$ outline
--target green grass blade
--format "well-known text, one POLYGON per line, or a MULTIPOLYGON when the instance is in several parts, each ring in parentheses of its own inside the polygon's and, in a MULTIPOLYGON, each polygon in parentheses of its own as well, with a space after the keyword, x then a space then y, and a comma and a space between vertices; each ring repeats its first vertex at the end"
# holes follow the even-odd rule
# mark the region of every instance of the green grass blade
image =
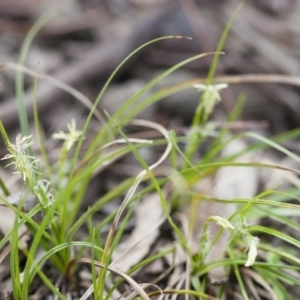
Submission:
POLYGON ((248 228, 250 232, 257 232, 266 233, 270 235, 274 236, 291 244, 299 248, 300 248, 300 242, 292 237, 291 237, 288 235, 274 229, 269 228, 262 226, 257 225, 255 226, 251 226, 248 228))
MULTIPOLYGON (((21 47, 19 59, 18 61, 20 65, 24 65, 25 63, 28 52, 33 40, 41 28, 51 19, 58 13, 56 8, 42 15, 31 28, 26 35, 23 43, 21 47)), ((18 107, 19 117, 22 133, 24 135, 29 135, 29 126, 28 121, 27 114, 24 102, 24 76, 22 72, 18 71, 16 74, 16 90, 18 107)), ((32 156, 32 149, 31 151, 30 150, 32 156)))
MULTIPOLYGON (((206 85, 212 84, 211 83, 213 78, 217 67, 220 56, 220 52, 221 53, 228 35, 233 22, 234 21, 242 6, 242 4, 240 4, 236 9, 227 23, 222 33, 221 37, 217 46, 216 53, 213 58, 206 81, 206 85)), ((192 123, 192 126, 197 126, 200 122, 202 112, 198 107, 196 110, 192 123)), ((202 95, 202 93, 199 100, 201 106, 202 95)))

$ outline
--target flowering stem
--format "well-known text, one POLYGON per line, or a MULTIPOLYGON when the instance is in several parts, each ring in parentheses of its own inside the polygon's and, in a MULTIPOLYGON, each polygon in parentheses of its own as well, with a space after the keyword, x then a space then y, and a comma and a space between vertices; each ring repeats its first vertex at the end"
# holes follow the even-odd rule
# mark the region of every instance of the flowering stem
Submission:
POLYGON ((204 115, 203 102, 203 94, 201 94, 200 98, 200 102, 197 108, 193 119, 192 126, 195 126, 205 123, 206 121, 203 115, 204 115))
POLYGON ((188 162, 191 162, 194 155, 197 150, 200 146, 204 140, 204 138, 199 135, 198 132, 197 125, 190 130, 190 135, 188 139, 186 150, 186 154, 187 160, 184 161, 182 168, 183 170, 190 166, 189 165, 188 162))
MULTIPOLYGON (((210 85, 215 74, 219 59, 221 54, 223 54, 222 51, 226 40, 230 29, 234 20, 236 17, 242 6, 242 4, 240 4, 233 13, 231 17, 227 23, 223 31, 220 39, 210 67, 208 75, 206 81, 206 85, 210 85)), ((196 110, 195 114, 193 119, 192 126, 194 126, 198 125, 207 121, 207 117, 203 116, 203 105, 201 105, 203 98, 202 93, 199 100, 200 103, 196 110)))

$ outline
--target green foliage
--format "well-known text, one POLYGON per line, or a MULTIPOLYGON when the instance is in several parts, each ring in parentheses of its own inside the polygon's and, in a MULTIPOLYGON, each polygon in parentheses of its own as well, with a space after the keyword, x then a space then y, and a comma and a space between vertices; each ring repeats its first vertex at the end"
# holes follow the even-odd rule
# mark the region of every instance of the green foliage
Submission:
MULTIPOLYGON (((199 193, 194 187, 221 168, 232 167, 266 168, 297 173, 300 171, 264 163, 238 162, 232 161, 244 154, 270 147, 300 163, 300 158, 279 143, 300 136, 299 128, 269 139, 252 132, 246 132, 229 137, 229 128, 220 128, 208 120, 215 106, 221 99, 218 91, 228 85, 211 85, 220 54, 237 10, 226 26, 217 49, 205 86, 196 84, 203 92, 189 132, 186 136, 179 136, 152 122, 132 119, 142 110, 167 96, 192 86, 186 83, 156 91, 142 102, 136 102, 143 94, 173 72, 188 63, 209 54, 201 54, 178 63, 152 80, 126 102, 113 116, 109 116, 102 128, 91 140, 82 147, 89 129, 89 124, 104 93, 115 75, 126 62, 141 49, 152 43, 173 37, 163 37, 144 44, 124 59, 109 78, 90 111, 83 128, 78 130, 74 119, 68 126, 69 132, 59 132, 53 137, 64 141, 57 162, 51 165, 42 137, 35 98, 34 105, 34 122, 40 146, 41 165, 32 151, 33 140, 29 134, 27 118, 23 103, 23 79, 19 71, 16 80, 22 135, 18 135, 15 143, 10 141, 0 121, 0 132, 9 153, 4 158, 9 160, 23 180, 22 193, 17 207, 10 203, 8 197, 10 193, 4 181, 0 178, 0 186, 4 195, 0 200, 17 215, 11 230, 0 241, 1 251, 10 241, 10 266, 14 298, 19 300, 28 298, 33 281, 37 275, 58 299, 68 299, 43 272, 43 266, 47 263, 71 280, 75 278, 72 266, 77 262, 90 262, 95 299, 109 299, 116 288, 132 273, 140 270, 154 260, 176 252, 176 246, 165 249, 146 257, 114 283, 110 290, 105 290, 105 282, 111 276, 111 258, 122 237, 136 207, 142 197, 154 192, 158 195, 166 219, 180 246, 185 252, 187 259, 187 288, 161 292, 193 295, 201 299, 207 299, 208 273, 221 265, 234 277, 244 299, 251 299, 242 266, 249 267, 261 278, 265 279, 265 289, 271 288, 278 299, 290 299, 287 286, 292 285, 300 286, 300 281, 287 270, 300 271, 300 261, 297 254, 300 243, 293 237, 269 227, 247 224, 254 216, 258 221, 267 217, 291 229, 300 231, 299 224, 290 219, 291 215, 300 216, 300 205, 287 202, 291 199, 299 200, 300 193, 297 188, 279 193, 274 186, 251 199, 238 198, 230 199, 218 199, 213 196, 199 193), (104 166, 128 153, 132 153, 143 170, 136 176, 125 180, 96 200, 84 213, 80 212, 80 206, 94 175, 104 166), (190 235, 196 223, 195 209, 203 201, 212 202, 221 202, 225 205, 238 204, 238 209, 227 219, 214 215, 208 216, 203 226, 197 254, 192 251, 189 241, 190 235), (130 139, 124 132, 125 127, 130 124, 144 127, 159 131, 163 138, 154 141, 130 139), (205 259, 225 231, 231 232, 231 238, 224 250, 227 256, 223 259, 208 263, 205 259), (139 152, 140 148, 153 147, 164 145, 166 150, 156 163, 148 165, 139 152), (219 155, 230 142, 250 136, 254 142, 247 148, 227 156, 219 155), (108 215, 99 224, 93 225, 93 216, 109 203, 125 195, 119 208, 108 215), (175 217, 183 204, 191 206, 187 233, 182 231, 175 217), (32 238, 29 248, 19 247, 19 229, 26 224, 32 238), (163 177, 156 175, 155 170, 168 158, 173 171, 163 177), (23 205, 30 193, 37 199, 36 205, 27 212, 23 212, 23 205), (215 223, 221 228, 213 238, 209 232, 209 223, 215 223), (209 145, 205 154, 200 158, 195 155, 200 146, 205 143, 209 145), (77 241, 77 235, 84 227, 88 228, 86 240, 77 241), (123 146, 107 154, 104 150, 120 142, 123 146), (19 262, 20 250, 27 260, 21 270, 19 262), (273 247, 266 236, 281 242, 279 247, 273 247), (163 192, 165 186, 174 186, 170 197, 163 192), (44 217, 38 222, 35 217, 40 212, 44 217), (110 228, 105 238, 102 233, 103 228, 110 228), (44 249, 42 256, 37 258, 39 247, 44 249), (180 143, 185 143, 185 149, 181 148, 180 143), (259 251, 265 255, 257 255, 259 251)), ((27 35, 20 57, 20 62, 24 63, 32 38, 46 21, 44 16, 27 35)), ((245 99, 242 94, 228 118, 232 122, 238 118, 244 105, 245 99)), ((220 285, 217 298, 221 298, 226 292, 225 285, 220 285)), ((140 287, 140 294, 145 300, 156 293, 146 294, 140 287)), ((34 84, 36 90, 37 82, 36 77, 34 84)))

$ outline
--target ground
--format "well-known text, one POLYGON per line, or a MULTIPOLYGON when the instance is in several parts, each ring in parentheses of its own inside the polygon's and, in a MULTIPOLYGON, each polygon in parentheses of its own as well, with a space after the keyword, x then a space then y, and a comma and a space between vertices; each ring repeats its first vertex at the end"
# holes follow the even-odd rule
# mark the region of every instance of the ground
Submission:
MULTIPOLYGON (((149 40, 165 36, 174 37, 154 42, 132 56, 118 71, 98 105, 99 115, 92 119, 82 146, 87 150, 95 135, 104 127, 102 120, 107 120, 133 95, 139 91, 156 76, 182 61, 198 54, 215 51, 224 28, 240 1, 178 1, 166 0, 146 1, 128 0, 94 1, 68 1, 64 2, 28 0, 6 0, 0 2, 0 119, 12 142, 21 131, 15 87, 17 72, 25 71, 23 98, 29 121, 29 129, 34 141, 39 140, 34 125, 33 103, 36 98, 41 131, 49 157, 50 164, 58 160, 61 144, 52 138, 53 133, 66 130, 72 119, 76 120, 76 130, 82 130, 91 107, 110 75, 127 55, 149 40), (23 64, 29 69, 20 69, 23 64), (28 36, 29 29, 33 37, 28 36)), ((300 103, 299 98, 300 73, 299 56, 299 24, 300 3, 292 0, 266 0, 245 3, 237 14, 229 33, 215 75, 215 83, 228 83, 228 87, 220 92, 222 100, 215 108, 209 119, 216 127, 205 126, 209 136, 218 129, 229 128, 232 135, 250 131, 268 138, 299 128, 300 103), (236 105, 238 98, 246 98, 244 109, 238 119, 229 124, 225 121, 236 105)), ((179 92, 166 97, 137 113, 138 118, 155 122, 168 130, 174 130, 179 137, 187 137, 199 100, 199 92, 191 86, 206 78, 213 59, 211 54, 188 63, 146 91, 139 103, 160 89, 181 87, 179 92)), ((148 256, 166 251, 176 238, 171 225, 164 219, 159 198, 152 190, 136 206, 133 217, 126 225, 121 240, 113 255, 114 267, 127 271, 148 256), (149 234, 142 244, 124 253, 127 245, 132 245, 145 234, 149 234), (123 258, 117 261, 119 254, 123 258)), ((193 189, 200 194, 210 194, 215 198, 253 197, 282 180, 282 188, 289 188, 295 178, 285 182, 279 173, 246 169, 227 168, 194 185, 193 189)), ((124 153, 95 170, 80 204, 79 215, 83 215, 99 198, 119 187, 119 183, 140 173, 141 167, 135 156, 124 153)), ((138 283, 155 282, 147 291, 158 291, 154 284, 163 289, 174 280, 176 286, 185 270, 186 256, 178 255, 176 264, 168 254, 135 272, 132 276, 138 283)), ((79 265, 69 279, 48 262, 43 267, 43 271, 68 299, 80 299, 92 282, 90 264, 79 265)), ((100 227, 101 221, 119 208, 125 194, 125 188, 114 200, 101 207, 74 235, 77 241, 86 240, 93 226, 99 231, 103 240, 112 228, 106 224, 100 227)), ((195 241, 201 233, 206 219, 212 214, 228 218, 238 207, 206 203, 200 208, 195 206, 195 223, 200 231, 191 233, 191 249, 196 249, 195 241)), ((298 165, 284 154, 264 149, 254 155, 244 154, 236 162, 275 164, 283 167, 297 169, 298 165)), ((170 209, 183 233, 190 216, 190 207, 179 203, 172 186, 167 184, 162 189, 163 195, 173 203, 170 209)), ((1 247, 0 289, 7 298, 12 300, 11 267, 9 263, 9 242, 1 247)), ((139 123, 124 129, 126 136, 132 139, 160 139, 162 130, 139 123)), ((232 274, 226 282, 223 270, 216 269, 218 274, 211 272, 209 278, 213 283, 227 282, 224 299, 244 299, 232 274)), ((24 181, 12 174, 2 161, 0 175, 12 196, 21 191, 24 181)), ((36 275, 29 292, 31 299, 53 299, 48 287, 36 275)), ((165 152, 164 143, 140 151, 148 166, 155 163, 165 152)), ((250 299, 274 299, 260 291, 251 269, 241 268, 243 276, 254 279, 246 284, 248 290, 258 289, 258 296, 253 293, 250 299)), ((239 143, 232 143, 232 148, 224 146, 223 155, 231 155, 253 144, 253 137, 249 136, 239 143)), ((225 235, 207 260, 221 259, 226 255, 222 252, 230 237, 225 235)), ((297 156, 300 149, 297 139, 286 139, 280 144, 297 156)), ((203 157, 213 141, 211 137, 197 151, 196 156, 203 157)), ((283 226, 279 230, 297 239, 297 232, 283 226)), ((208 282, 207 294, 217 298, 216 288, 208 282)), ((297 299, 299 284, 290 289, 291 299, 297 299)), ((0 144, 0 158, 9 152, 1 139, 0 144)), ((27 256, 20 250, 20 269, 24 268, 27 256)), ((118 291, 131 294, 130 285, 123 284, 118 291)), ((278 224, 265 217, 263 222, 277 228, 278 224)), ((83 163, 74 170, 79 173, 86 167, 83 163)), ((148 186, 143 180, 137 192, 148 186)), ((24 211, 31 211, 31 204, 26 203, 24 211)), ((34 153, 40 153, 39 145, 35 143, 34 153)), ((178 147, 183 151, 186 145, 184 140, 178 147)), ((279 241, 275 239, 267 241, 273 246, 279 241)), ((157 176, 163 176, 165 171, 158 169, 157 176)), ((81 257, 90 257, 90 252, 83 252, 81 257)), ((109 154, 120 149, 116 144, 109 154)), ((297 222, 299 217, 295 214, 291 220, 297 222)), ((294 270, 294 276, 298 281, 299 273, 294 270)), ((36 217, 38 222, 43 219, 43 214, 36 217)), ((170 169, 170 162, 161 166, 170 169)), ((219 229, 211 227, 212 234, 219 229)), ((2 236, 7 235, 1 226, 2 236)), ((125 112, 130 116, 131 108, 125 112)), ((33 237, 29 235, 29 246, 33 237)), ((253 216, 252 221, 260 223, 253 216)), ((107 282, 107 288, 113 283, 107 282)))

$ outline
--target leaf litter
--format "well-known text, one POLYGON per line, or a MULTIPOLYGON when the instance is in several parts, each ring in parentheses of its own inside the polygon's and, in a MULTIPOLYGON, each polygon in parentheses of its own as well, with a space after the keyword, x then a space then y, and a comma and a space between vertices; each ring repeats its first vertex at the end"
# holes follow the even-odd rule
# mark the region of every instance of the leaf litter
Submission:
MULTIPOLYGON (((256 4, 248 4, 240 17, 244 20, 238 22, 236 27, 233 28, 235 34, 240 40, 238 43, 229 41, 228 46, 227 55, 222 66, 225 73, 234 69, 241 73, 243 69, 246 73, 253 72, 259 73, 268 69, 272 72, 283 71, 289 74, 294 74, 298 72, 295 61, 295 56, 286 54, 290 50, 292 44, 297 42, 296 38, 288 41, 280 36, 278 40, 271 40, 264 43, 265 35, 270 34, 271 27, 258 25, 264 21, 268 24, 275 24, 275 19, 282 25, 284 21, 279 18, 270 18, 264 10, 268 11, 267 6, 262 6, 258 9, 256 4), (259 38, 262 43, 252 44, 250 37, 259 38), (274 57, 269 54, 274 47, 278 50, 274 52, 274 57), (249 28, 251 23, 255 29, 249 28), (260 29, 267 32, 259 33, 260 29), (285 45, 284 51, 280 46, 285 45), (282 61, 288 62, 284 65, 282 61), (256 20, 253 22, 256 13, 256 20), (263 59, 265 63, 261 63, 263 59)), ((162 243, 166 242, 166 247, 170 247, 174 246, 172 241, 176 240, 178 249, 175 253, 176 258, 175 260, 172 253, 168 255, 161 261, 159 269, 166 264, 175 269, 167 275, 166 286, 173 288, 177 285, 178 289, 183 287, 188 277, 189 268, 184 264, 187 262, 187 256, 181 245, 178 244, 178 236, 172 236, 171 229, 161 237, 161 232, 165 232, 163 218, 159 197, 154 193, 146 196, 136 205, 134 217, 133 227, 129 228, 123 241, 117 247, 113 255, 113 259, 120 257, 116 264, 116 268, 125 271, 136 265, 154 249, 159 252, 163 250, 162 243)), ((280 171, 259 170, 255 168, 245 167, 225 167, 219 169, 214 175, 207 178, 196 184, 196 190, 200 193, 208 194, 221 199, 244 198, 253 198, 261 188, 259 185, 263 183, 260 178, 267 179, 263 184, 274 186, 284 178, 296 185, 298 188, 298 178, 293 174, 280 171)), ((244 116, 250 121, 259 109, 262 115, 261 119, 267 119, 276 132, 285 129, 289 129, 289 121, 293 120, 293 125, 298 124, 297 115, 297 90, 293 88, 282 88, 281 95, 285 95, 290 97, 280 97, 277 89, 269 89, 266 85, 259 88, 260 92, 263 96, 258 99, 268 99, 263 104, 264 110, 258 105, 251 105, 249 110, 245 109, 244 116), (281 115, 278 112, 282 110, 284 106, 285 113, 281 115), (271 107, 274 113, 270 114, 269 108, 271 107)), ((63 63, 60 69, 58 65, 50 72, 55 72, 53 77, 75 86, 83 85, 80 89, 84 90, 91 94, 95 88, 95 84, 89 84, 87 79, 94 78, 105 77, 108 72, 103 71, 96 67, 102 65, 104 61, 108 63, 107 69, 112 70, 115 65, 108 54, 100 54, 98 45, 97 37, 101 36, 100 29, 89 29, 88 26, 94 26, 92 21, 85 24, 92 36, 92 40, 85 41, 95 54, 99 53, 99 58, 97 63, 91 60, 92 54, 87 53, 86 59, 91 61, 88 71, 84 71, 83 64, 78 64, 73 60, 71 65, 67 63, 63 63), (63 67, 67 69, 63 73, 63 67)), ((189 237, 189 231, 186 226, 189 222, 189 210, 182 210, 178 219, 182 226, 182 230, 186 235, 193 251, 197 251, 198 247, 199 236, 204 223, 207 218, 212 215, 217 215, 228 219, 236 210, 236 204, 222 204, 218 202, 209 203, 202 200, 196 212, 197 216, 196 230, 189 237)), ((150 48, 144 58, 144 62, 153 60, 157 57, 156 53, 164 54, 155 63, 161 67, 169 64, 179 55, 191 54, 190 49, 178 52, 179 47, 172 45, 171 50, 166 43, 163 50, 155 47, 150 48)), ((157 72, 156 68, 147 66, 148 70, 143 69, 142 63, 139 63, 135 69, 132 64, 124 71, 127 75, 120 75, 119 82, 115 87, 120 94, 124 93, 123 89, 126 84, 126 76, 132 76, 134 84, 141 85, 141 80, 147 80, 147 78, 141 79, 143 72, 147 73, 147 76, 152 73, 157 72)), ((9 91, 5 91, 8 100, 2 99, 1 106, 1 119, 9 129, 17 122, 15 106, 11 106, 12 100, 14 96, 9 91)), ((43 92, 39 91, 38 96, 41 100, 41 104, 48 102, 41 110, 41 117, 46 114, 49 107, 54 105, 55 102, 64 98, 52 88, 45 85, 42 88, 43 92)), ((172 107, 165 103, 163 113, 156 107, 157 112, 151 111, 152 118, 155 119, 159 113, 166 126, 176 114, 180 119, 180 125, 192 116, 181 117, 180 106, 172 107), (172 111, 171 116, 168 111, 172 111)), ((225 249, 230 240, 230 236, 229 232, 225 231, 208 256, 206 261, 210 262, 224 258, 226 254, 225 249)), ((129 45, 126 41, 134 39, 142 41, 137 39, 137 35, 132 35, 128 28, 126 31, 131 38, 125 37, 116 47, 115 43, 100 46, 108 53, 115 53, 117 58, 123 57, 124 51, 127 47, 134 47, 135 42, 129 45)), ((245 146, 244 141, 240 140, 235 143, 233 142, 223 149, 221 157, 237 152, 242 150, 245 146)), ((214 269, 209 272, 210 280, 215 283, 224 282, 227 278, 227 273, 222 269, 214 269)), ((107 173, 103 174, 101 169, 94 177, 101 182, 101 176, 105 176, 112 177, 111 181, 116 180, 113 172, 111 175, 109 167, 113 164, 115 169, 123 165, 117 160, 112 162, 105 168, 107 173)), ((164 24, 163 17, 156 15, 152 21, 151 26, 149 24, 145 27, 151 32, 160 24, 164 24)), ((177 9, 173 15, 175 28, 185 28, 182 24, 182 12, 177 9)), ((122 5, 128 14, 136 9, 135 5, 141 9, 141 4, 134 1, 129 1, 122 5)), ((266 290, 270 290, 267 284, 262 283, 261 278, 255 276, 247 269, 242 269, 244 274, 254 282, 260 281, 266 290)), ((12 228, 14 216, 9 217, 10 212, 6 209, 5 214, 10 220, 5 222, 3 217, 1 220, 4 236, 6 231, 5 226, 12 228)), ((224 26, 216 19, 215 24, 211 24, 215 18, 208 20, 204 13, 202 16, 207 28, 211 27, 215 28, 224 26)), ((30 9, 23 12, 28 23, 32 18, 32 13, 35 12, 35 6, 30 6, 30 9)), ((259 157, 254 158, 250 155, 245 155, 238 159, 243 162, 257 162, 259 157)), ((276 164, 295 168, 293 162, 281 160, 275 157, 276 164)), ((219 231, 220 227, 210 222, 209 226, 212 236, 219 231)), ((61 106, 60 113, 64 116, 70 112, 70 105, 61 106)), ((291 34, 297 35, 292 26, 287 28, 280 26, 281 30, 288 30, 287 40, 291 34)), ((63 57, 66 53, 62 45, 57 53, 60 56, 58 61, 65 61, 63 57)), ((211 12, 209 15, 216 15, 213 9, 221 9, 211 4, 212 7, 209 6, 202 8, 211 12)), ((224 110, 230 106, 230 96, 224 95, 224 110)), ((11 290, 7 286, 7 279, 0 283, 2 289, 8 292, 11 290)), ((35 294, 42 299, 48 294, 48 290, 35 294)), ((26 92, 26 99, 32 98, 32 92, 29 88, 26 92)), ((69 291, 66 292, 70 299, 76 299, 79 293, 75 296, 69 291)), ((53 22, 52 32, 66 32, 61 28, 56 30, 53 22)), ((194 73, 188 70, 188 74, 192 77, 199 76, 199 73, 194 73)), ((208 42, 207 46, 212 39, 208 33, 204 33, 208 42)), ((54 132, 49 132, 49 126, 45 126, 45 132, 48 136, 54 132)), ((95 223, 100 223, 102 216, 96 216, 95 223)), ((186 98, 181 99, 181 107, 185 107, 186 98)), ((78 112, 78 116, 83 116, 83 110, 77 108, 78 112)), ((273 164, 273 161, 262 159, 261 162, 273 164)), ((16 203, 18 197, 11 196, 11 201, 16 203)), ((113 9, 114 13, 118 12, 120 3, 113 9)), ((113 22, 112 15, 108 14, 106 19, 113 22)), ((142 272, 137 271, 134 277, 142 276, 142 272)), ((193 16, 188 20, 192 25, 195 20, 193 16)), ((252 288, 252 290, 257 288, 256 284, 249 284, 252 288)), ((259 298, 259 293, 253 292, 254 297, 259 298)), ((141 27, 135 24, 134 27, 142 31, 141 27)), ((110 95, 110 99, 114 99, 113 90, 110 95)), ((287 7, 285 14, 292 11, 287 7)), ((293 20, 286 17, 290 24, 293 20)), ((70 40, 74 45, 79 42, 70 40)), ((234 94, 236 89, 230 87, 234 94)), ((17 7, 15 7, 15 12, 19 13, 17 7)), ((165 30, 162 25, 161 34, 165 30)), ((12 83, 12 79, 8 77, 8 81, 12 83)), ((288 187, 285 182, 280 188, 284 186, 288 187)), ((223 11, 228 13, 228 7, 223 11)), ((197 65, 190 69, 194 69, 198 68, 197 65)), ((75 26, 70 22, 68 26, 75 26)), ((157 153, 153 149, 154 157, 157 153)), ((127 297, 134 297, 130 293, 127 297)), ((99 195, 95 195, 90 198, 95 198, 99 195)), ((51 31, 51 26, 46 30, 51 31)), ((232 4, 236 1, 228 1, 232 4)), ((248 84, 246 89, 250 90, 248 84)), ((189 4, 182 4, 183 7, 189 4)), ((4 22, 9 22, 7 18, 4 22)), ((72 31, 72 27, 67 30, 72 31)), ((95 96, 91 95, 93 97, 87 97, 91 99, 95 96)), ((263 157, 263 152, 259 154, 263 157)), ((236 299, 238 299, 238 295, 235 295, 236 299)), ((65 39, 61 36, 62 41, 65 39)), ((1 153, 5 150, 1 149, 1 153)), ((146 285, 141 288, 148 287, 146 285)))

